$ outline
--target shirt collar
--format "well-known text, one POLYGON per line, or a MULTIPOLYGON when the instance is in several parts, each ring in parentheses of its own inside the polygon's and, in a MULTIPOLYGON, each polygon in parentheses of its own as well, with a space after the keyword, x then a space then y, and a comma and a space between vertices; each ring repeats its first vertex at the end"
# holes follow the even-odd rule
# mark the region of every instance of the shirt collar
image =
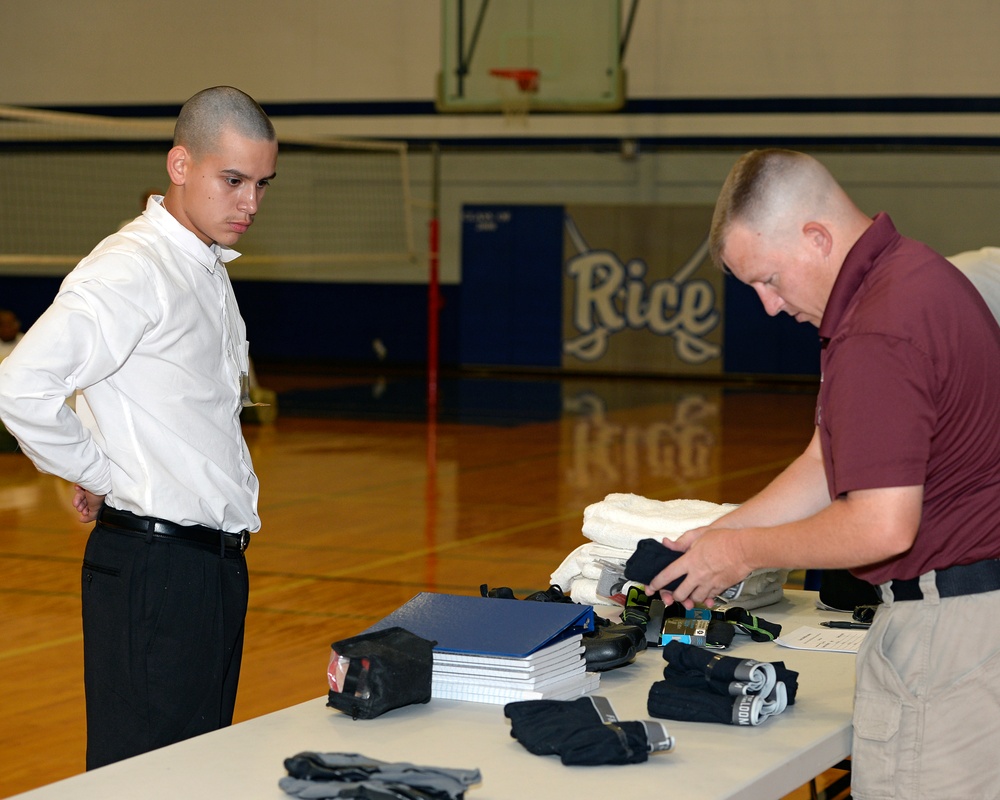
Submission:
POLYGON ((149 198, 145 213, 153 224, 160 228, 171 241, 188 253, 213 274, 219 262, 225 264, 241 255, 237 250, 214 243, 210 246, 206 245, 191 231, 186 228, 169 213, 163 205, 163 196, 154 196, 149 198))
POLYGON ((837 330, 844 315, 856 292, 868 274, 874 267, 880 255, 901 237, 887 213, 881 212, 874 217, 873 222, 865 231, 849 251, 838 274, 826 305, 819 329, 820 340, 829 340, 837 330))

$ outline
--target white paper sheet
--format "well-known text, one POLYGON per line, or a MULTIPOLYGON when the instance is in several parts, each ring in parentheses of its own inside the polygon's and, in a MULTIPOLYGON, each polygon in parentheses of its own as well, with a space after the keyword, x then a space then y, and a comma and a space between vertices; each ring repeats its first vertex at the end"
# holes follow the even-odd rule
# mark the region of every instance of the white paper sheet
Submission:
POLYGON ((775 640, 778 645, 793 649, 853 653, 857 652, 868 630, 857 629, 829 629, 820 627, 802 626, 787 635, 783 635, 775 640))

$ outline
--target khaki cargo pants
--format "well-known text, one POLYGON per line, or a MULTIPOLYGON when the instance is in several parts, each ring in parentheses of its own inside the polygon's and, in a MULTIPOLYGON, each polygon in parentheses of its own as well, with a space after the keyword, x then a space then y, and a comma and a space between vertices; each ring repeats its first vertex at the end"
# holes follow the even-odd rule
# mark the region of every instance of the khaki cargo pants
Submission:
POLYGON ((919 578, 924 599, 894 602, 888 584, 882 586, 883 601, 858 655, 854 718, 852 796, 857 800, 911 799, 942 800, 973 800, 1000 797, 1000 591, 940 599, 931 572, 919 578))

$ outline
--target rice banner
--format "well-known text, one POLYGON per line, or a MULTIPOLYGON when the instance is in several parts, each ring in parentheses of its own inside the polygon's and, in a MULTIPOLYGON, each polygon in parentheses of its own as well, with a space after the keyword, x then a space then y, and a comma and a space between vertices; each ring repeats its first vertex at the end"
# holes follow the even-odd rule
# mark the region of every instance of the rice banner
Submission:
POLYGON ((710 262, 707 239, 713 208, 699 205, 611 206, 565 206, 563 285, 563 328, 562 365, 563 369, 658 374, 720 374, 723 370, 723 274, 710 262))

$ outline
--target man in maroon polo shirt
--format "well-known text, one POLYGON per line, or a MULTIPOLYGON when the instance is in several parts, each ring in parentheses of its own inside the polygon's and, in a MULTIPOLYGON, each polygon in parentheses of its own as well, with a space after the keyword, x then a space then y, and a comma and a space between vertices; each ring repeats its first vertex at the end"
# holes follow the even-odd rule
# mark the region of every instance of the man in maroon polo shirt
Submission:
POLYGON ((820 328, 822 377, 814 434, 805 452, 760 493, 712 525, 665 544, 685 553, 648 584, 668 601, 713 603, 713 598, 757 568, 845 568, 879 587, 883 601, 858 656, 854 720, 852 794, 856 799, 995 797, 1000 771, 991 732, 1000 713, 1000 523, 1000 330, 975 286, 942 256, 897 232, 887 214, 864 215, 818 160, 793 151, 767 150, 745 154, 730 171, 717 203, 709 242, 714 260, 756 290, 769 315, 784 312, 820 328), (672 593, 661 588, 684 576, 672 593))

